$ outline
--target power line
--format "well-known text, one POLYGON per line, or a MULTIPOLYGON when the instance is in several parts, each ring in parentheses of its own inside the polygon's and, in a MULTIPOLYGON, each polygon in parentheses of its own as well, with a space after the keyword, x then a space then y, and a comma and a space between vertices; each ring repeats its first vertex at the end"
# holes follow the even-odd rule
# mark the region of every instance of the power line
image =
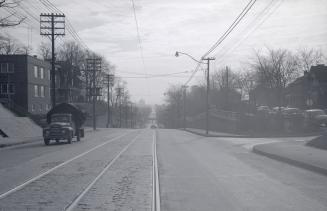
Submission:
POLYGON ((259 28, 262 24, 268 20, 270 16, 276 12, 276 11, 281 5, 284 0, 280 0, 279 3, 275 0, 272 0, 253 20, 248 26, 255 24, 255 22, 256 22, 261 19, 262 21, 258 24, 251 29, 253 30, 249 31, 247 29, 249 28, 247 28, 241 32, 241 34, 245 34, 247 31, 247 33, 243 38, 243 39, 238 40, 238 42, 232 44, 234 45, 230 48, 229 48, 221 54, 220 54, 219 58, 221 58, 225 56, 230 52, 234 50, 240 46, 249 36, 259 28))
MULTIPOLYGON (((66 17, 67 26, 67 30, 72 37, 76 42, 80 43, 83 48, 88 49, 90 49, 89 48, 81 38, 76 31, 69 20, 66 17)), ((40 0, 38 1, 46 7, 46 8, 51 10, 52 11, 56 11, 60 13, 65 13, 62 11, 54 5, 54 4, 47 0, 40 0)))
POLYGON ((141 57, 144 70, 147 75, 147 72, 145 66, 144 57, 142 44, 139 28, 138 20, 136 15, 136 11, 135 7, 134 0, 131 0, 132 4, 133 11, 135 24, 136 24, 137 37, 138 39, 140 49, 140 53, 141 57))
POLYGON ((234 29, 240 22, 250 10, 256 2, 258 0, 250 0, 246 6, 242 11, 237 17, 234 21, 225 32, 214 44, 203 56, 204 57, 208 56, 211 52, 215 50, 226 38, 234 29))
POLYGON ((121 71, 116 72, 119 73, 124 73, 138 75, 153 76, 165 76, 170 75, 185 74, 190 72, 188 71, 178 72, 163 74, 148 74, 133 72, 121 71))
MULTIPOLYGON (((258 0, 250 0, 237 17, 225 32, 214 44, 202 57, 203 58, 207 56, 219 46, 227 37, 234 29, 240 22, 250 10, 256 2, 258 0)), ((194 71, 190 77, 186 82, 184 85, 186 86, 192 79, 199 69, 201 65, 201 63, 198 63, 194 71)))

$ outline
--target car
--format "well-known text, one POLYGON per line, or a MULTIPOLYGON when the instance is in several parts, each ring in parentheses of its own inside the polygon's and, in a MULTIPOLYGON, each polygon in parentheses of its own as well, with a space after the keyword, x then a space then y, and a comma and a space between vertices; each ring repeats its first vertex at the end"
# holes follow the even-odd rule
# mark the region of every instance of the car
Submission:
POLYGON ((327 116, 324 110, 320 109, 309 109, 304 112, 304 127, 307 129, 316 129, 323 126, 327 126, 327 116))
POLYGON ((156 129, 158 127, 155 125, 151 125, 150 128, 152 129, 156 129))
POLYGON ((286 107, 281 111, 283 122, 283 127, 285 132, 289 132, 299 130, 301 130, 303 123, 304 116, 303 115, 303 111, 298 108, 292 108, 286 107))

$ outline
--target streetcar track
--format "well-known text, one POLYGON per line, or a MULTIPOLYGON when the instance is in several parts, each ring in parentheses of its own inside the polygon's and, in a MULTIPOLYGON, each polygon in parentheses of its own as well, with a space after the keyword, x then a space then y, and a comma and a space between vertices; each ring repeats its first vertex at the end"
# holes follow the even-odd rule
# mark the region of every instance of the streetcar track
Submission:
POLYGON ((0 200, 22 189, 26 186, 35 181, 49 174, 57 169, 66 165, 77 159, 82 157, 95 150, 110 143, 120 139, 121 138, 135 131, 130 131, 118 136, 113 138, 90 149, 58 165, 57 165, 50 169, 30 179, 29 179, 21 184, 1 194, 0 195, 0 200))
POLYGON ((160 211, 160 195, 159 178, 158 165, 157 156, 157 152, 156 135, 156 131, 154 131, 153 134, 153 170, 152 188, 153 186, 152 194, 153 192, 152 199, 152 211, 160 211))
POLYGON ((71 211, 77 206, 79 202, 87 193, 95 184, 109 169, 124 152, 135 142, 140 135, 141 133, 138 134, 138 135, 134 137, 130 143, 125 146, 107 165, 104 168, 96 177, 92 182, 88 184, 88 185, 81 193, 77 195, 69 205, 64 208, 65 211, 71 211))

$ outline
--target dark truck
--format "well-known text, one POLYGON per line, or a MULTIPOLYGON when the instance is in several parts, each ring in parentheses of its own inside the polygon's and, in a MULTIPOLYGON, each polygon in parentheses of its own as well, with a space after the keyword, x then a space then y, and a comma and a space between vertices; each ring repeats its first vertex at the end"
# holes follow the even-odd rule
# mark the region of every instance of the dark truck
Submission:
POLYGON ((80 137, 84 137, 84 130, 82 126, 85 121, 85 117, 84 113, 72 104, 66 103, 61 103, 52 108, 47 114, 47 120, 48 126, 43 129, 43 136, 45 145, 49 145, 51 140, 55 140, 57 143, 61 140, 66 140, 70 144, 74 136, 76 136, 77 141, 80 141, 80 137))

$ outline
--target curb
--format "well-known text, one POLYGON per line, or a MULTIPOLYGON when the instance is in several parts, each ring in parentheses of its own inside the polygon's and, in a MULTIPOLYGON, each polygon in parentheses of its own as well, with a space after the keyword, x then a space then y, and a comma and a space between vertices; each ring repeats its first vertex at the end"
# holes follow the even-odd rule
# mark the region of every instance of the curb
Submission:
MULTIPOLYGON (((240 138, 282 138, 297 137, 302 136, 300 137, 305 137, 318 136, 322 134, 320 133, 312 133, 296 134, 284 134, 280 135, 272 134, 251 134, 233 135, 218 135, 210 134, 210 131, 208 136, 203 133, 190 130, 186 129, 187 130, 182 129, 178 129, 184 131, 185 131, 202 136, 209 137, 221 137, 240 138)), ((213 132, 212 130, 211 132, 213 132)))
POLYGON ((252 148, 252 152, 256 153, 257 154, 265 156, 269 158, 277 160, 291 165, 298 167, 315 172, 323 175, 327 176, 327 169, 323 168, 303 162, 289 158, 271 153, 266 152, 259 149, 258 150, 256 146, 260 146, 258 145, 257 145, 252 148))
MULTIPOLYGON (((0 142, 0 149, 5 149, 3 148, 10 147, 20 145, 28 144, 39 141, 43 141, 43 137, 41 136, 37 136, 39 137, 36 137, 25 140, 18 142, 11 143, 7 143, 1 144, 0 142)), ((91 129, 87 129, 89 130, 85 130, 85 133, 97 132, 98 131, 94 131, 91 129)))
POLYGON ((5 147, 10 147, 20 145, 27 144, 39 141, 42 141, 43 140, 42 137, 37 137, 33 138, 26 140, 18 142, 11 143, 7 143, 1 144, 0 142, 0 149, 7 148, 5 147))
POLYGON ((251 136, 243 135, 218 135, 210 134, 210 131, 208 135, 207 135, 203 133, 190 130, 186 129, 187 130, 181 129, 180 130, 192 133, 198 135, 206 137, 222 137, 237 138, 248 138, 251 136))

